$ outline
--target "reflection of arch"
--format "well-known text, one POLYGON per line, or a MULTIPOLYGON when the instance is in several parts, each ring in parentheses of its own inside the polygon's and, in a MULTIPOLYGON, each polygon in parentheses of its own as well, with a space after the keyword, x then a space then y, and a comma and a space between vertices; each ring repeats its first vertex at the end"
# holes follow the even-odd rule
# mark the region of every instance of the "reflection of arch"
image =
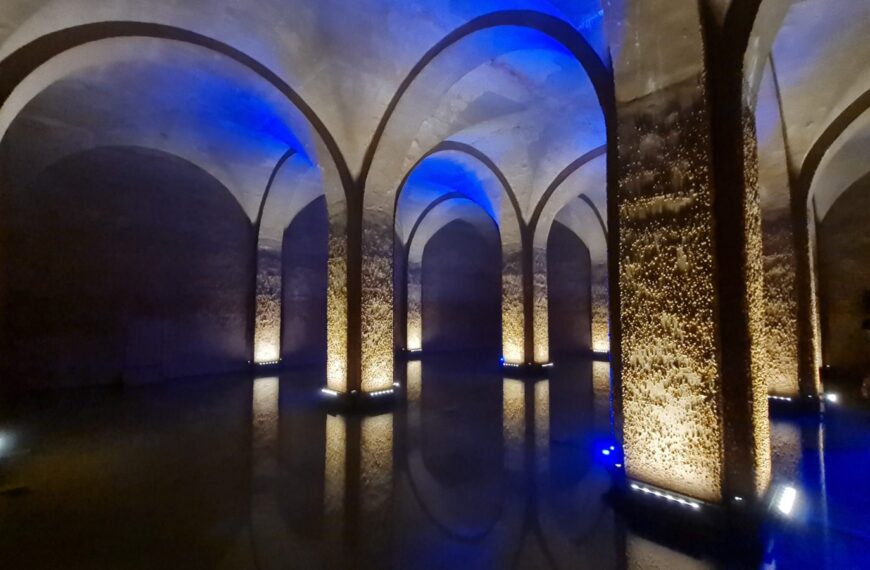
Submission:
POLYGON ((519 203, 513 190, 505 176, 491 158, 471 145, 461 142, 448 140, 438 144, 423 155, 406 173, 395 195, 394 204, 394 226, 400 198, 412 173, 429 158, 440 153, 455 152, 469 156, 485 168, 487 172, 496 179, 503 194, 511 204, 507 207, 503 204, 498 215, 499 219, 497 223, 502 246, 502 351, 506 362, 523 363, 526 353, 528 331, 523 327, 525 300, 530 291, 523 272, 522 252, 526 249, 526 227, 521 214, 519 203))
POLYGON ((433 488, 437 490, 432 493, 436 496, 444 496, 449 495, 450 491, 445 489, 426 469, 419 449, 413 453, 407 460, 407 479, 415 499, 429 521, 448 537, 459 542, 473 544, 481 542, 489 536, 500 522, 504 511, 504 503, 501 504, 499 510, 485 527, 479 530, 467 533, 451 528, 450 524, 444 521, 448 516, 438 512, 443 510, 441 501, 426 502, 422 488, 433 488))
POLYGON ((66 51, 85 44, 113 38, 145 37, 177 41, 195 45, 223 55, 247 68, 265 80, 290 101, 305 117, 317 133, 329 153, 342 185, 342 191, 338 192, 327 183, 325 189, 330 217, 329 268, 328 346, 327 383, 334 389, 344 390, 347 384, 348 334, 353 321, 348 318, 348 290, 353 290, 355 272, 349 267, 348 252, 348 234, 347 203, 353 200, 353 182, 349 169, 337 144, 321 120, 298 93, 274 72, 254 58, 219 40, 182 28, 162 24, 128 21, 110 21, 80 25, 49 33, 34 40, 12 53, 0 63, 0 108, 4 105, 16 87, 31 73, 54 57, 66 51))

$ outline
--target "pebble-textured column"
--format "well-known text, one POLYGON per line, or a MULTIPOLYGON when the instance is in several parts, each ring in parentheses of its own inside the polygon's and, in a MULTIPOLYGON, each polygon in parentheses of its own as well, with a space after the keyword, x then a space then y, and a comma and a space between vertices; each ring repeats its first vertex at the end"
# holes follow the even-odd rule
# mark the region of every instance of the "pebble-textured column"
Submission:
MULTIPOLYGON (((624 428, 626 464, 629 476, 709 501, 722 502, 727 469, 741 468, 751 473, 761 491, 769 478, 769 438, 767 434, 766 377, 757 369, 753 369, 753 405, 729 401, 724 388, 719 359, 719 311, 745 310, 741 307, 718 307, 710 139, 705 87, 701 76, 620 106, 619 154, 622 166, 618 194, 621 226, 619 276, 621 291, 624 428), (735 440, 730 430, 739 423, 754 433, 753 447, 740 451, 726 448, 735 440)), ((760 221, 756 189, 746 202, 747 251, 743 254, 750 268, 750 298, 747 305, 753 332, 763 330, 760 221)), ((761 359, 754 353, 752 366, 760 366, 761 359)), ((757 187, 748 172, 748 188, 757 187)), ((755 351, 762 351, 762 344, 754 343, 755 351)))
POLYGON ((393 234, 392 216, 378 210, 367 210, 363 223, 362 247, 361 300, 361 390, 368 392, 389 388, 393 381, 394 350, 393 341, 393 234))
POLYGON ((766 489, 770 476, 769 422, 767 416, 767 379, 763 365, 764 343, 763 272, 754 128, 739 98, 742 76, 735 66, 706 67, 720 52, 705 53, 703 21, 697 5, 665 14, 653 3, 637 0, 622 3, 620 18, 610 21, 614 37, 633 37, 614 63, 616 76, 619 172, 614 204, 619 219, 617 284, 619 292, 622 411, 625 463, 629 477, 715 503, 731 502, 734 496, 753 499, 766 489))
POLYGON ((799 395, 798 348, 796 276, 796 261, 794 253, 794 239, 789 210, 778 209, 764 212, 762 224, 763 231, 765 312, 765 352, 770 374, 769 393, 778 396, 795 397, 799 395))
POLYGON ((549 363, 549 352, 548 295, 548 271, 547 252, 545 247, 535 247, 533 251, 533 300, 534 308, 533 327, 534 361, 540 364, 549 363))
POLYGON ((407 349, 411 351, 422 349, 422 266, 419 262, 409 261, 407 271, 408 278, 407 287, 407 349))
POLYGON ((503 355, 505 362, 520 364, 525 363, 524 301, 522 247, 520 240, 515 240, 506 239, 504 230, 502 236, 502 335, 503 355))
POLYGON ((280 358, 281 350, 281 319, 282 277, 281 244, 261 239, 258 245, 257 258, 255 322, 254 339, 254 359, 255 363, 277 362, 280 358))
POLYGON ((327 316, 327 384, 329 388, 338 391, 346 391, 348 379, 348 305, 347 282, 347 260, 348 250, 343 211, 341 216, 337 216, 330 221, 330 231, 328 255, 327 316))

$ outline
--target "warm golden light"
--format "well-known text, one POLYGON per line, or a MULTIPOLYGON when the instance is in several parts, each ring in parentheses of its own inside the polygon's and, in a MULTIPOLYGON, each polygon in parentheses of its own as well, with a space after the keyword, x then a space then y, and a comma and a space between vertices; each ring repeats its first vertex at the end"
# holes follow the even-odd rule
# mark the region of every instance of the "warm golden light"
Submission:
POLYGON ((347 361, 348 357, 347 346, 348 342, 347 335, 348 318, 347 313, 347 249, 346 240, 342 229, 332 227, 329 242, 327 300, 327 385, 330 389, 340 392, 347 391, 347 361))
POLYGON ((506 448, 505 466, 511 470, 519 470, 523 468, 523 449, 525 433, 525 386, 522 381, 510 379, 503 379, 503 407, 504 437, 506 448))
POLYGON ((547 254, 546 249, 535 248, 533 264, 534 268, 533 287, 533 330, 534 358, 536 363, 543 364, 549 362, 550 356, 549 352, 548 293, 547 254))
POLYGON ((254 341, 254 363, 274 362, 280 360, 282 283, 281 274, 281 252, 261 246, 258 252, 257 263, 254 341))
POLYGON ((421 267, 418 263, 410 262, 408 269, 407 298, 407 336, 406 341, 408 350, 422 350, 422 298, 421 267))

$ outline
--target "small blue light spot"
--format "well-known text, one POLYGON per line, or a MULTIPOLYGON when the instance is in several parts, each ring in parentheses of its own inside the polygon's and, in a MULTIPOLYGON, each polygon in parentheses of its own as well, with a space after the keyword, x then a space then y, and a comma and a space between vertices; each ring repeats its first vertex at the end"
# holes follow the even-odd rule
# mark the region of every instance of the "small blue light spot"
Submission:
POLYGON ((603 451, 602 449, 602 454, 606 456, 609 456, 611 452, 612 451, 608 449, 604 449, 603 451))

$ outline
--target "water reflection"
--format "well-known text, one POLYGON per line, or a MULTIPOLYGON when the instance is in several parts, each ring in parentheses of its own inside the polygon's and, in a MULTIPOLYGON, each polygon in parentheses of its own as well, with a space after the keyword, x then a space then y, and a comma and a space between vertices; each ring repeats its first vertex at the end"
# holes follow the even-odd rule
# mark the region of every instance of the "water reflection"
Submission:
MULTIPOLYGON (((34 450, 0 473, 10 482, 28 481, 36 492, 1 505, 7 531, 0 536, 0 560, 4 567, 63 568, 127 567, 280 568, 729 568, 697 551, 685 552, 642 535, 612 507, 608 496, 612 481, 600 449, 611 442, 610 391, 607 363, 560 357, 547 379, 536 381, 506 378, 491 360, 452 357, 410 362, 400 376, 402 399, 393 411, 373 416, 329 416, 319 404, 316 376, 304 371, 265 378, 144 389, 135 393, 64 398, 60 403, 39 402, 8 421, 34 450), (126 565, 130 525, 137 525, 138 563, 126 565), (40 546, 47 532, 54 537, 51 553, 40 546), (83 548, 95 542, 119 547, 83 548)), ((801 493, 791 518, 772 521, 766 558, 743 566, 766 568, 862 568, 870 542, 870 493, 865 492, 870 466, 870 427, 867 412, 838 408, 825 415, 774 420, 771 431, 776 484, 793 484, 801 493)))

